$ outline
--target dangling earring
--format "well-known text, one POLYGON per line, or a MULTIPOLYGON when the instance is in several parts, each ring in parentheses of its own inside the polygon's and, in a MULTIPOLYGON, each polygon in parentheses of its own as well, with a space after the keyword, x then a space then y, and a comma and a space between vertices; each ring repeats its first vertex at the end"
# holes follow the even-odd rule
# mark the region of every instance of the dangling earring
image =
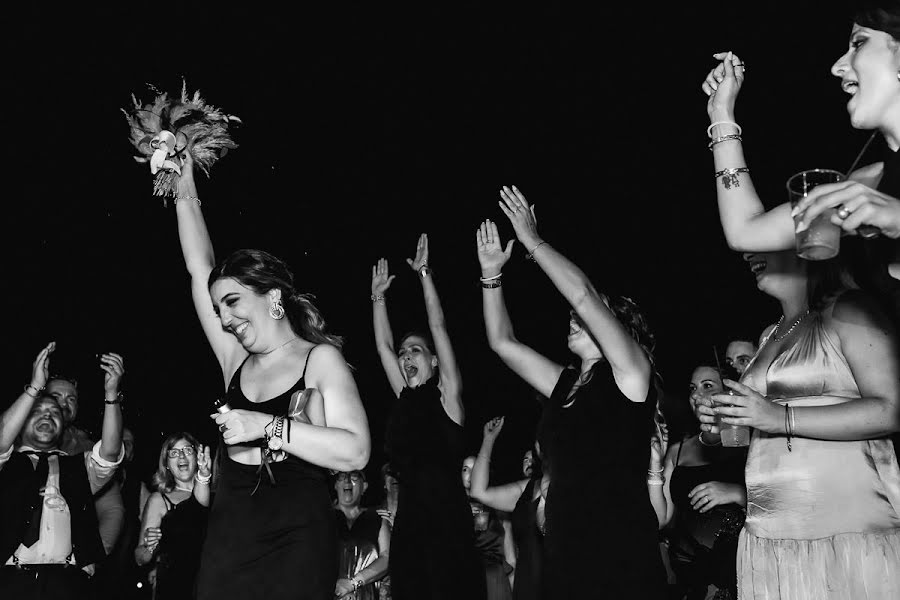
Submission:
POLYGON ((280 320, 284 318, 285 314, 284 308, 280 300, 275 300, 269 311, 271 317, 276 320, 280 320))

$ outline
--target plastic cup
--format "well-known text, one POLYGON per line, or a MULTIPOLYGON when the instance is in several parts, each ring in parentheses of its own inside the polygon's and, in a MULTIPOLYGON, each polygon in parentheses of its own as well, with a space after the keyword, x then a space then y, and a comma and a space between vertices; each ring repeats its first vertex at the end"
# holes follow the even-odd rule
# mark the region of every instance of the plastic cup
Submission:
MULTIPOLYGON (((716 424, 719 429, 722 446, 727 447, 740 447, 749 446, 750 442, 750 427, 743 425, 724 424, 721 420, 723 416, 716 415, 716 424)), ((731 404, 724 402, 719 402, 713 401, 716 406, 731 406, 731 404)), ((729 390, 728 395, 734 395, 729 390)))
MULTIPOLYGON (((831 222, 830 217, 836 210, 832 208, 825 211, 809 224, 808 229, 796 234, 796 251, 798 256, 807 260, 825 260, 835 257, 839 252, 840 246, 841 228, 831 222)), ((840 172, 828 169, 811 169, 798 172, 790 177, 786 184, 792 208, 812 191, 817 185, 843 181, 846 177, 840 172)), ((798 214, 794 219, 796 226, 803 214, 798 214)))

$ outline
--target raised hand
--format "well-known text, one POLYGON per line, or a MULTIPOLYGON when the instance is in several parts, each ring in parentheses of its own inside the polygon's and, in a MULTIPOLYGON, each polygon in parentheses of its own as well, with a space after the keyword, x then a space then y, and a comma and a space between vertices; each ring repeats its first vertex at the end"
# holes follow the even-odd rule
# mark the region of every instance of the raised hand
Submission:
POLYGON ((415 259, 406 259, 413 271, 419 272, 424 267, 428 266, 428 259, 429 255, 427 234, 423 232, 420 236, 417 243, 415 259))
POLYGON ((504 422, 504 416, 496 417, 486 422, 483 428, 483 434, 484 438, 496 438, 502 429, 504 422))
POLYGON ((881 234, 893 239, 900 238, 900 200, 871 188, 864 184, 856 181, 845 181, 837 183, 817 186, 795 206, 791 216, 802 215, 795 228, 798 233, 808 228, 810 223, 827 210, 833 208, 837 209, 830 217, 831 222, 841 227, 846 231, 853 234, 861 233, 866 237, 869 233, 865 228, 877 228, 881 234))
POLYGON ((509 240, 504 251, 496 224, 489 220, 481 223, 480 227, 476 232, 476 242, 478 258, 483 276, 490 277, 499 274, 505 264, 510 258, 515 240, 509 240))
POLYGON ((531 250, 541 241, 536 228, 536 218, 534 212, 534 208, 529 205, 524 196, 515 186, 510 187, 504 186, 500 192, 501 200, 498 204, 513 226, 514 230, 519 241, 525 246, 526 250, 531 250))
POLYGON ((209 446, 203 446, 202 444, 198 450, 197 459, 198 473, 200 477, 206 477, 210 476, 210 453, 209 446))
POLYGON ((388 261, 384 258, 380 258, 377 263, 372 268, 372 281, 371 286, 372 294, 376 296, 383 296, 390 286, 396 275, 389 275, 388 261))
POLYGON ((742 61, 731 52, 720 52, 712 56, 721 63, 708 73, 701 87, 708 97, 707 110, 711 121, 722 120, 734 120, 734 111, 735 103, 744 79, 745 70, 742 61))
POLYGON ((49 358, 51 353, 55 350, 56 342, 50 342, 47 346, 43 348, 34 361, 31 382, 32 387, 39 391, 45 387, 49 377, 49 358))
POLYGON ((105 392, 112 394, 118 393, 121 379, 124 374, 124 362, 121 355, 114 353, 105 353, 100 356, 101 368, 105 371, 104 382, 104 388, 105 392))

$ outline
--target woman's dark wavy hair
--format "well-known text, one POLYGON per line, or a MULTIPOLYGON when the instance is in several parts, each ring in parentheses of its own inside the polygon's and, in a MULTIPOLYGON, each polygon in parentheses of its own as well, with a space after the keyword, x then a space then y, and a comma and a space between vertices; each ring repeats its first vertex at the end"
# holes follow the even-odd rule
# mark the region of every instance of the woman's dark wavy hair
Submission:
POLYGON ((885 32, 892 36, 896 40, 900 40, 900 2, 880 0, 857 0, 852 6, 853 22, 867 28, 885 32))
POLYGON ((316 343, 327 343, 342 348, 343 338, 326 332, 326 322, 315 305, 313 295, 300 293, 294 287, 294 276, 284 261, 264 251, 252 249, 241 249, 234 252, 214 267, 208 279, 209 288, 216 281, 223 278, 231 278, 258 294, 264 294, 274 289, 280 289, 282 293, 282 303, 293 331, 305 340, 316 343))
POLYGON ((637 304, 630 298, 623 296, 601 294, 606 300, 611 310, 636 342, 641 346, 654 368, 655 364, 653 352, 656 344, 655 336, 650 330, 647 319, 637 304))
POLYGON ((437 356, 436 348, 433 339, 430 334, 417 330, 412 330, 407 332, 398 339, 397 349, 410 337, 420 337, 424 342, 426 347, 433 355, 437 356))

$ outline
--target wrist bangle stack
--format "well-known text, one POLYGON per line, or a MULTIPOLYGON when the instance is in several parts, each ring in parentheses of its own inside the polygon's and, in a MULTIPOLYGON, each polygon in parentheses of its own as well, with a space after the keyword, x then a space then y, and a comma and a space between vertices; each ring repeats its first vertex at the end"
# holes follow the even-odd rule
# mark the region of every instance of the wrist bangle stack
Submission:
POLYGON ((654 470, 648 468, 647 485, 657 485, 662 486, 665 482, 665 478, 662 474, 664 471, 664 469, 654 470))
POLYGON ((794 431, 794 414, 793 407, 786 403, 785 406, 785 428, 787 448, 789 452, 792 452, 792 438, 794 431))
POLYGON ((497 273, 499 274, 489 277, 481 277, 480 280, 482 288, 487 289, 491 289, 498 288, 502 286, 501 278, 503 273, 497 273))
POLYGON ((195 475, 195 481, 198 483, 202 485, 207 485, 210 483, 211 479, 211 475, 203 476, 199 475, 199 470, 195 475))
POLYGON ((372 294, 370 297, 371 301, 374 302, 384 303, 385 301, 385 296, 382 294, 372 294))
POLYGON ((712 129, 717 126, 722 125, 729 125, 733 127, 737 130, 737 135, 742 135, 742 130, 741 126, 736 123, 732 121, 722 120, 724 121, 716 121, 710 124, 707 129, 707 136, 712 139, 712 129))

